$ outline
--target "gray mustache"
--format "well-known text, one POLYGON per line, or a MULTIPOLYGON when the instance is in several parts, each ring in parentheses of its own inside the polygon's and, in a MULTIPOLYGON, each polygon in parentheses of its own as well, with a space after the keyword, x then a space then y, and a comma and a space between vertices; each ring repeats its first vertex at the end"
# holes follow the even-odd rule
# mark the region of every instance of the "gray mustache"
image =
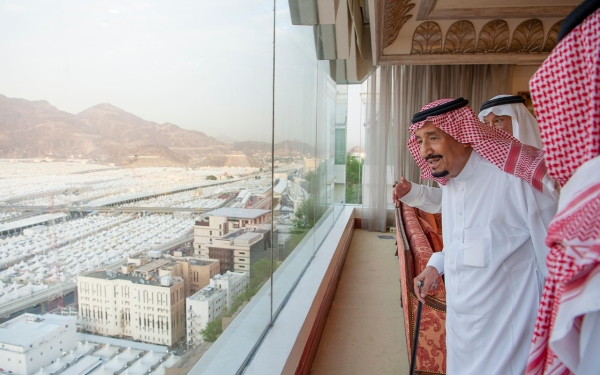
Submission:
POLYGON ((440 159, 444 157, 441 155, 430 155, 424 158, 427 161, 434 158, 438 158, 440 159))

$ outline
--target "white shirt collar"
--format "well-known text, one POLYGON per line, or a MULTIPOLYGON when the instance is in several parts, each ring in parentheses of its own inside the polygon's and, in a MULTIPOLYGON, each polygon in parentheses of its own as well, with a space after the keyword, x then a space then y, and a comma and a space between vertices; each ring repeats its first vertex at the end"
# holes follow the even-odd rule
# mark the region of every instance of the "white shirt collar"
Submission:
POLYGON ((471 178, 471 177, 479 165, 481 161, 482 157, 474 150, 472 150, 470 157, 463 169, 458 176, 453 179, 460 181, 465 181, 471 178))

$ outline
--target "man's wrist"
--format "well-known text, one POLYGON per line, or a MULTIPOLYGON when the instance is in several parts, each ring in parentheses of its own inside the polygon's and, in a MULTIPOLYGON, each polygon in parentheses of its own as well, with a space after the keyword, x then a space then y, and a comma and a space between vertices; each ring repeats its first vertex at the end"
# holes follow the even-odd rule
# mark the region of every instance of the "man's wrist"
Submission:
POLYGON ((401 201, 408 204, 418 198, 419 194, 419 185, 415 186, 416 185, 411 182, 409 182, 411 186, 411 189, 401 198, 400 199, 401 201))

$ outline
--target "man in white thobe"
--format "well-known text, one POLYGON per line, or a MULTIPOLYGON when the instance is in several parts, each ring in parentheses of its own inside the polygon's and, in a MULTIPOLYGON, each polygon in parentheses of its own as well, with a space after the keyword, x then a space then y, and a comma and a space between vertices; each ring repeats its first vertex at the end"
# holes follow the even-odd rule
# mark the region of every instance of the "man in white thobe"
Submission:
MULTIPOLYGON (((525 105, 525 100, 520 96, 498 95, 482 104, 478 116, 479 120, 488 125, 503 131, 513 136, 522 143, 542 149, 539 127, 536 119, 529 111, 525 105)), ((398 184, 394 186, 393 200, 398 201, 400 196, 405 196, 410 190, 412 194, 411 203, 401 200, 410 206, 415 207, 427 212, 434 213, 441 212, 441 200, 442 194, 439 188, 412 183, 401 177, 398 184)), ((554 181, 547 175, 544 181, 546 193, 558 199, 558 193, 554 181)))
MULTIPOLYGON (((446 99, 432 103, 413 118, 409 148, 423 172, 422 178, 433 178, 443 185, 441 202, 444 251, 433 254, 424 271, 415 278, 415 291, 419 281, 424 281, 423 292, 419 297, 422 301, 439 274, 445 274, 447 307, 446 314, 447 374, 484 374, 521 375, 525 368, 543 283, 544 260, 549 250, 544 243, 548 225, 556 210, 557 200, 540 192, 545 168, 541 151, 521 144, 478 121, 472 110, 459 102, 446 99)), ((418 205, 424 197, 412 192, 401 199, 410 205, 418 205)), ((431 211, 437 211, 437 207, 431 206, 431 211)))

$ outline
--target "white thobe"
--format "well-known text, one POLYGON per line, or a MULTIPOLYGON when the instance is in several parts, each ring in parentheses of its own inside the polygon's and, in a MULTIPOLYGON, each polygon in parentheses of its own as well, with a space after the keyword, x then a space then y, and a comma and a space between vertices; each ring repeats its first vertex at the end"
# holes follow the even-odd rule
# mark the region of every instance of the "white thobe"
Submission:
MULTIPOLYGON (((457 177, 449 180, 442 189, 442 220, 444 247, 442 252, 434 253, 428 263, 445 275, 447 305, 446 326, 447 360, 447 375, 485 374, 522 375, 525 369, 544 280, 540 268, 546 271, 545 258, 549 251, 545 243, 548 225, 556 212, 557 204, 556 200, 536 190, 522 179, 506 173, 473 151, 466 165, 457 177)), ((422 192, 415 198, 422 202, 410 202, 410 194, 402 199, 408 204, 427 204, 422 192)), ((427 207, 435 212, 435 203, 427 207)))

